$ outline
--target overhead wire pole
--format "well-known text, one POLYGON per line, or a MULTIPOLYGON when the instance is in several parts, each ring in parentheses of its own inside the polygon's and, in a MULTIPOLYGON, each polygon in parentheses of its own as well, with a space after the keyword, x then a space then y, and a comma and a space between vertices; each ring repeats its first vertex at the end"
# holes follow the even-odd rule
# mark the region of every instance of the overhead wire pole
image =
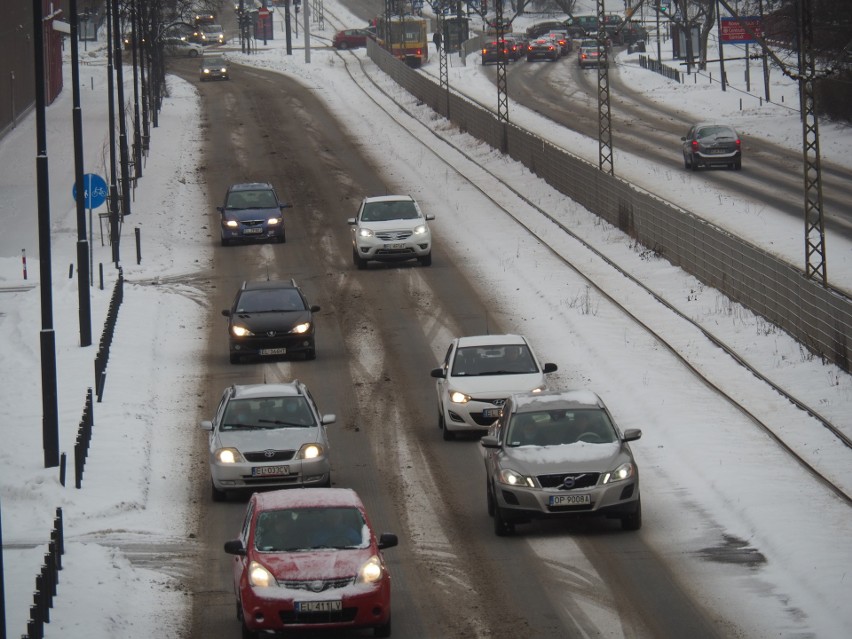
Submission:
POLYGON ((498 46, 503 53, 498 56, 497 69, 497 110, 498 120, 502 125, 502 132, 501 151, 505 153, 507 151, 508 143, 507 139, 508 133, 507 124, 509 123, 508 102, 507 79, 507 63, 505 51, 505 35, 503 19, 503 0, 495 0, 495 21, 496 37, 498 46))
POLYGON ((445 24, 443 14, 439 12, 437 24, 438 33, 442 35, 441 43, 438 47, 439 67, 439 78, 441 88, 445 91, 446 101, 446 113, 445 117, 450 118, 450 99, 448 75, 447 56, 446 50, 449 43, 448 33, 444 33, 444 26, 445 24))
POLYGON ((607 42, 607 33, 604 22, 605 16, 604 0, 597 0, 598 32, 597 36, 598 56, 598 104, 599 126, 599 169, 614 176, 611 124, 610 95, 608 79, 609 57, 607 42))

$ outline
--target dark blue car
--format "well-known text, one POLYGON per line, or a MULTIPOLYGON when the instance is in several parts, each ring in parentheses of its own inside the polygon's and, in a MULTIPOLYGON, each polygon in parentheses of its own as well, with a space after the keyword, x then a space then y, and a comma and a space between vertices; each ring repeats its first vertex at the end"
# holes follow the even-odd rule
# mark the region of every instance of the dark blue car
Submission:
POLYGON ((284 243, 286 239, 284 221, 282 213, 284 208, 290 208, 291 204, 284 204, 280 202, 272 185, 268 183, 243 183, 232 185, 227 191, 224 206, 217 207, 221 215, 221 245, 226 246, 234 242, 246 241, 270 240, 284 243))

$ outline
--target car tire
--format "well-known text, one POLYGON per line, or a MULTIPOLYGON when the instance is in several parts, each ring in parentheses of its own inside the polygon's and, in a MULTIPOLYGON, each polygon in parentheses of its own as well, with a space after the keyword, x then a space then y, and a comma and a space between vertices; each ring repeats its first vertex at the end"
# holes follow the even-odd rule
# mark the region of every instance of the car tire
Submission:
POLYGON ((391 636, 391 620, 389 616, 387 623, 374 627, 373 634, 374 637, 379 637, 386 638, 391 636))
POLYGON ((227 497, 227 493, 218 489, 211 482, 211 494, 213 502, 222 502, 226 501, 227 497))
POLYGON ((506 518, 505 511, 495 503, 494 508, 494 514, 493 521, 495 534, 500 537, 512 535, 515 531, 515 523, 506 518))
POLYGON ((427 267, 431 266, 432 262, 432 260, 431 251, 430 253, 417 259, 422 266, 427 267))
POLYGON ((230 245, 231 243, 231 241, 230 240, 223 237, 222 239, 221 237, 221 246, 226 247, 230 245))
POLYGON ((348 49, 348 44, 345 42, 341 42, 338 48, 341 50, 345 50, 348 49))
POLYGON ((741 159, 739 159, 734 163, 733 167, 735 171, 739 171, 743 168, 742 167, 741 159))
POLYGON ((236 354, 230 354, 229 357, 230 364, 237 364, 241 363, 241 356, 236 354))
POLYGON ((194 50, 193 50, 189 52, 189 57, 194 58, 198 56, 198 52, 194 50))
POLYGON ((443 441, 451 441, 455 440, 455 433, 447 428, 445 421, 442 415, 440 419, 440 424, 442 431, 443 441))
POLYGON ((636 510, 632 513, 621 518, 622 530, 635 531, 641 529, 642 523, 641 500, 640 498, 637 502, 636 510))
POLYGON ((692 171, 697 171, 698 169, 698 164, 695 158, 693 157, 690 164, 690 167, 692 171))
POLYGON ((487 508, 487 512, 489 516, 494 517, 495 513, 495 499, 489 482, 486 479, 486 492, 487 508))
POLYGON ((683 156, 684 166, 687 170, 691 168, 691 165, 689 160, 685 153, 683 156))
POLYGON ((258 639, 258 633, 249 629, 246 625, 244 620, 241 625, 241 631, 242 629, 241 635, 242 639, 258 639))
POLYGON ((315 360, 316 358, 316 353, 315 349, 312 348, 306 351, 305 352, 305 360, 315 360))
POLYGON ((357 250, 353 248, 353 260, 354 264, 357 268, 357 269, 361 270, 365 269, 367 265, 367 261, 362 258, 358 255, 357 250))
POLYGON ((284 232, 282 232, 281 236, 278 237, 278 243, 280 243, 281 244, 286 243, 286 233, 284 232))

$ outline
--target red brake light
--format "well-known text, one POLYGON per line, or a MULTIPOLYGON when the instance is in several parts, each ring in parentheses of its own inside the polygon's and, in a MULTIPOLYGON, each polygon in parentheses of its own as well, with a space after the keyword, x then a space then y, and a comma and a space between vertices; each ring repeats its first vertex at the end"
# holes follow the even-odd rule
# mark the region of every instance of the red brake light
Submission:
POLYGON ((697 150, 699 148, 699 144, 697 140, 692 140, 691 145, 693 149, 693 150, 697 150))
POLYGON ((736 148, 739 150, 741 147, 741 139, 737 138, 735 142, 736 148))

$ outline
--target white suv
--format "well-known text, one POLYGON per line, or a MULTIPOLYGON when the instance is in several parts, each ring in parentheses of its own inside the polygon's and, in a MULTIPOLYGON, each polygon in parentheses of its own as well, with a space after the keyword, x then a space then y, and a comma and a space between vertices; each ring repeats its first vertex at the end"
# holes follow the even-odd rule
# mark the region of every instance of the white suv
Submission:
POLYGON ((356 218, 348 218, 348 224, 352 226, 352 238, 353 262, 358 269, 364 269, 369 261, 403 261, 416 259, 424 266, 431 266, 431 234, 427 221, 434 219, 434 215, 424 215, 414 199, 406 195, 389 195, 376 197, 366 197, 361 204, 356 218))
POLYGON ((525 338, 521 336, 508 334, 460 337, 453 340, 446 354, 442 366, 431 371, 431 376, 437 379, 436 386, 438 409, 438 421, 445 440, 453 440, 457 432, 478 432, 487 430, 499 417, 504 403, 511 394, 527 392, 540 392, 546 389, 545 374, 557 371, 557 365, 552 363, 541 364, 525 338))

